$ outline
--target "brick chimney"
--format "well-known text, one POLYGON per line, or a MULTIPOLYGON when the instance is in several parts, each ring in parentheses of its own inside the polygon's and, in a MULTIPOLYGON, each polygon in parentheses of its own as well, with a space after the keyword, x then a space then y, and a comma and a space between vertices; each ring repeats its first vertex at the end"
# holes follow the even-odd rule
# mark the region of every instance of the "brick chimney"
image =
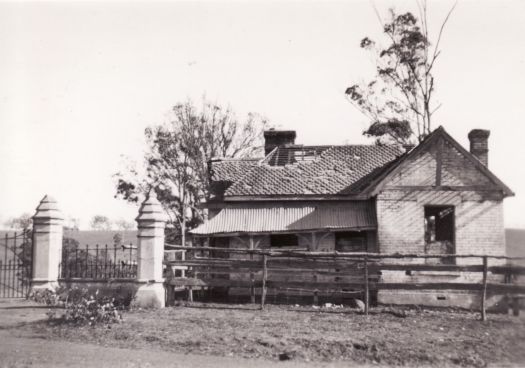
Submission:
POLYGON ((268 155, 275 147, 291 145, 295 145, 296 131, 291 131, 277 130, 271 129, 264 132, 265 146, 265 155, 268 155))
POLYGON ((470 152, 475 156, 488 168, 488 139, 490 134, 490 130, 474 129, 467 135, 470 141, 470 152))

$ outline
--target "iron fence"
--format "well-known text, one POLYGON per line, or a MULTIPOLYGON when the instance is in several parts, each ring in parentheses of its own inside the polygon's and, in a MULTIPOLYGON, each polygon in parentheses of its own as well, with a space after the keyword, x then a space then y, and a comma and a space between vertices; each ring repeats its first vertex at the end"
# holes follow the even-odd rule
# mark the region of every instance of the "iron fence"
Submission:
POLYGON ((15 298, 26 297, 30 290, 32 274, 32 240, 30 231, 24 231, 10 235, 7 232, 0 240, 0 298, 15 298))
POLYGON ((109 280, 112 279, 134 279, 137 275, 137 248, 132 245, 126 245, 109 247, 106 245, 101 246, 97 244, 94 246, 87 245, 83 247, 64 248, 60 265, 60 278, 65 279, 109 280))

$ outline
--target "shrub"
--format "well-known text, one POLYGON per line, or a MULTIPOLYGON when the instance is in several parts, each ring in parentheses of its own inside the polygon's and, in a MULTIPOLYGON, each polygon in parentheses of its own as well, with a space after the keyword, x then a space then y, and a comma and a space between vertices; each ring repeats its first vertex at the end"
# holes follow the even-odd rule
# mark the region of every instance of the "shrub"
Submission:
POLYGON ((78 326, 87 325, 94 326, 98 324, 108 325, 112 323, 120 322, 122 318, 120 311, 124 307, 113 298, 105 296, 100 296, 98 289, 94 294, 85 289, 76 288, 66 289, 60 288, 54 291, 50 290, 40 290, 33 293, 30 297, 34 300, 52 307, 61 307, 65 309, 64 313, 58 317, 56 310, 50 310, 47 314, 50 322, 62 322, 78 326))
POLYGON ((66 311, 63 318, 66 323, 77 325, 83 325, 87 324, 93 326, 97 324, 104 324, 106 325, 120 321, 122 317, 115 303, 113 298, 99 296, 97 291, 94 296, 86 291, 88 290, 72 289, 69 296, 68 301, 66 301, 66 311))
POLYGON ((62 306, 63 304, 60 299, 61 294, 61 290, 58 289, 54 290, 44 289, 39 290, 34 290, 29 294, 28 299, 32 300, 38 303, 43 304, 50 306, 56 307, 58 306, 62 306))

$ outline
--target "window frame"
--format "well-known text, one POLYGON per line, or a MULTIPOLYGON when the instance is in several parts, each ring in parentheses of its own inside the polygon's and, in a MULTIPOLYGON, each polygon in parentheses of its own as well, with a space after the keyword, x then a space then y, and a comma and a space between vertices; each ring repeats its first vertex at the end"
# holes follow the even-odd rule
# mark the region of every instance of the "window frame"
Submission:
MULTIPOLYGON (((428 254, 427 247, 433 243, 437 242, 450 241, 452 245, 452 250, 450 254, 456 254, 456 206, 448 204, 441 204, 437 205, 431 204, 425 204, 423 210, 423 225, 424 235, 425 253, 428 254), (433 215, 427 215, 427 210, 433 210, 436 212, 447 209, 451 209, 452 220, 451 221, 451 231, 452 229, 451 239, 441 240, 429 240, 428 235, 428 223, 427 218, 433 215)), ((450 257, 450 259, 444 258, 436 259, 442 264, 456 264, 456 257, 450 257)), ((436 226, 438 221, 434 220, 434 236, 437 237, 437 229, 436 226)))

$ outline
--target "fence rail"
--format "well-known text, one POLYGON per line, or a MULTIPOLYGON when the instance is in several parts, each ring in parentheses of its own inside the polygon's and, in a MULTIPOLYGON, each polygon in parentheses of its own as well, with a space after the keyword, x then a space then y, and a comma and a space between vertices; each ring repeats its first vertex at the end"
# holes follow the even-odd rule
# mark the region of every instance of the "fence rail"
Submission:
POLYGON ((108 247, 108 245, 101 246, 97 244, 94 246, 76 247, 72 249, 64 248, 60 265, 60 277, 63 279, 72 280, 79 279, 93 281, 101 280, 122 279, 134 279, 137 275, 137 249, 133 246, 108 247))
POLYGON ((500 263, 525 259, 524 257, 515 257, 480 255, 452 255, 353 253, 296 251, 256 249, 172 246, 166 252, 186 251, 188 255, 186 260, 165 261, 165 265, 189 268, 187 277, 172 277, 167 282, 170 286, 191 288, 200 287, 216 287, 249 288, 252 302, 255 302, 255 293, 258 289, 263 309, 266 301, 267 289, 295 290, 311 292, 316 303, 319 292, 359 293, 364 297, 365 313, 369 313, 369 292, 381 290, 451 290, 476 292, 480 294, 482 319, 486 319, 486 304, 487 294, 494 295, 499 294, 517 296, 525 294, 525 286, 512 283, 513 278, 525 274, 525 267, 500 263), (414 272, 425 275, 427 273, 434 275, 465 272, 482 274, 479 282, 385 282, 381 276, 384 271, 404 271, 408 274, 414 272), (457 264, 458 259, 476 259, 479 264, 457 264), (455 262, 440 264, 439 260, 452 258, 455 262), (219 251, 230 258, 219 258, 215 256, 219 251), (488 265, 491 260, 497 260, 498 264, 488 265))

